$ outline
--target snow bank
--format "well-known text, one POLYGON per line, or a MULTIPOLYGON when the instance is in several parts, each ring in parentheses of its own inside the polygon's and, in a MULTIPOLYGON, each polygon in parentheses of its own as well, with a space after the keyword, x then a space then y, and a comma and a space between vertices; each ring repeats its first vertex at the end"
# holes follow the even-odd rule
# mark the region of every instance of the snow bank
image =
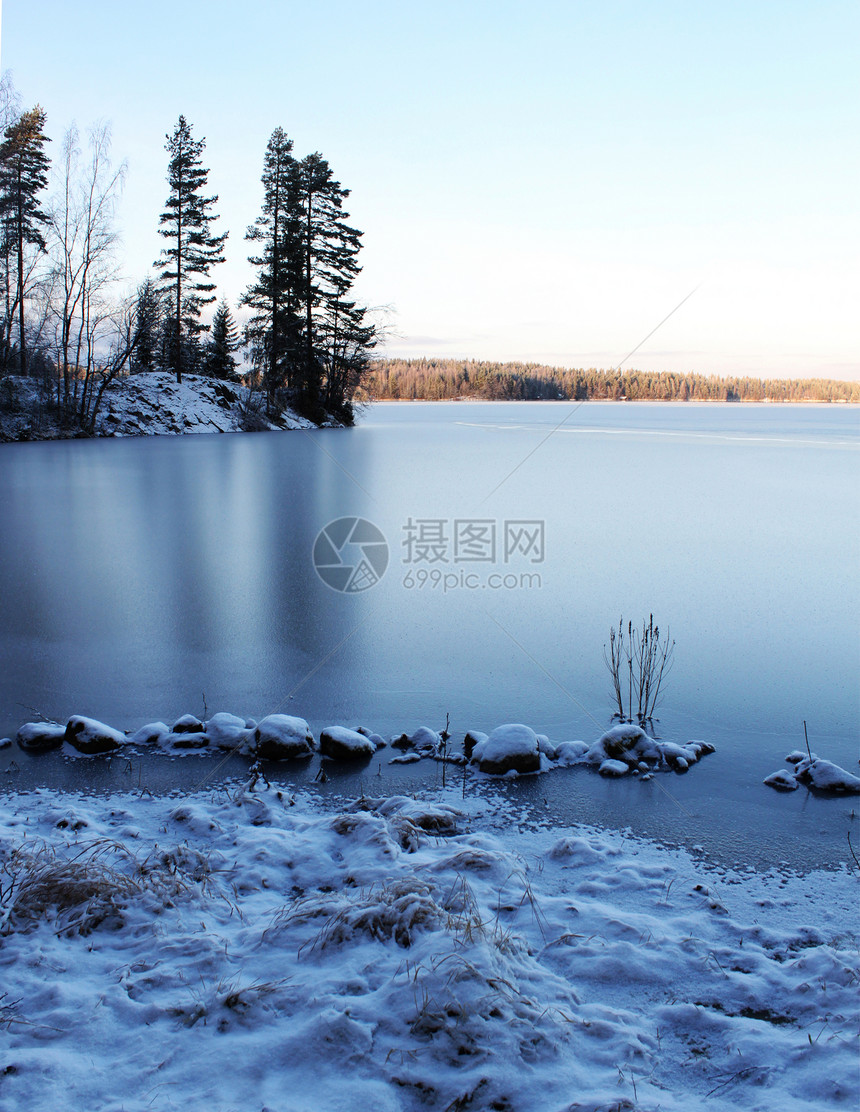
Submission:
POLYGON ((281 791, 238 791, 165 798, 131 794, 99 798, 41 792, 7 795, 0 817, 0 1024, 0 1103, 21 1112, 56 1108, 125 1110, 269 1108, 278 1112, 338 1112, 347 1106, 384 1112, 636 1110, 641 1112, 838 1111, 857 1105, 857 986, 856 879, 845 872, 744 877, 708 869, 679 851, 663 850, 626 836, 580 829, 523 830, 502 807, 441 793, 422 799, 362 799, 332 813, 281 791))

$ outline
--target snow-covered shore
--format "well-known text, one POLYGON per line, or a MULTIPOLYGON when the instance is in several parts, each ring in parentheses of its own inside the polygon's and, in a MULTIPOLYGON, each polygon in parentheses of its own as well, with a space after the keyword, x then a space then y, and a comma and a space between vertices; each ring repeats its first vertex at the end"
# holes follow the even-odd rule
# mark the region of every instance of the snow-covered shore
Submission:
MULTIPOLYGON (((117 378, 106 389, 97 414, 93 436, 176 435, 223 432, 316 428, 316 424, 287 408, 273 418, 267 417, 261 408, 248 399, 247 391, 235 385, 198 375, 185 374, 180 385, 174 375, 166 372, 149 372, 117 378)), ((74 435, 73 431, 62 426, 56 413, 45 404, 35 380, 11 376, 2 380, 3 390, 0 395, 0 440, 53 439, 74 435)), ((339 423, 331 419, 326 425, 334 426, 339 423)))
POLYGON ((836 1109, 856 1106, 858 1005, 857 878, 846 870, 800 876, 739 874, 698 865, 686 854, 600 830, 523 828, 508 806, 455 792, 346 802, 330 810, 309 798, 259 786, 160 798, 134 792, 102 798, 41 791, 6 795, 0 814, 0 1107, 30 1109, 268 1109, 272 1112, 321 1112, 346 1108, 590 1112, 713 1109, 836 1109))

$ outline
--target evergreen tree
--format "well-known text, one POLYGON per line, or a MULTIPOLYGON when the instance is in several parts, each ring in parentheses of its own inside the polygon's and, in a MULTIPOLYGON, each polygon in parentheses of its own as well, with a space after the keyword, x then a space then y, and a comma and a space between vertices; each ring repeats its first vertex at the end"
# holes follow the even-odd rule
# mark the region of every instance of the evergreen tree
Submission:
POLYGON ((254 367, 262 373, 270 413, 274 406, 275 393, 282 387, 293 388, 298 384, 294 381, 301 326, 299 315, 299 284, 301 264, 298 210, 298 185, 297 164, 292 154, 293 144, 280 127, 272 133, 265 154, 262 178, 264 197, 261 214, 246 233, 246 240, 260 244, 260 253, 248 259, 257 269, 257 279, 245 292, 241 303, 252 308, 252 316, 246 328, 254 367))
POLYGON ((301 399, 305 408, 312 414, 322 405, 329 405, 349 419, 350 411, 344 409, 367 367, 367 357, 375 342, 375 329, 365 323, 365 310, 348 297, 360 268, 357 259, 362 233, 347 224, 343 203, 350 193, 334 179, 327 161, 317 152, 302 160, 298 170, 299 187, 298 206, 301 242, 301 273, 300 284, 303 336, 298 359, 301 372, 301 399))
POLYGON ((203 195, 209 171, 201 166, 201 154, 205 147, 205 140, 193 140, 188 122, 181 115, 172 136, 167 136, 165 148, 170 156, 168 175, 170 190, 165 209, 159 219, 159 233, 169 242, 154 265, 163 267, 158 279, 170 302, 166 352, 168 364, 181 384, 182 369, 189 371, 197 368, 201 358, 199 334, 207 329, 200 321, 201 307, 215 300, 213 283, 207 281, 210 267, 225 260, 221 250, 228 234, 217 236, 210 234, 210 224, 216 217, 211 211, 218 197, 203 195))
POLYGON ((217 379, 237 381, 239 376, 236 372, 237 361, 233 354, 241 347, 236 326, 227 301, 221 301, 214 315, 206 354, 205 369, 206 374, 217 379))
POLYGON ((3 251, 12 260, 17 274, 15 298, 19 325, 20 372, 27 374, 27 351, 25 325, 25 303, 27 270, 25 266, 25 247, 34 245, 40 253, 46 247, 42 229, 50 223, 47 213, 41 208, 39 194, 46 188, 50 161, 43 148, 49 140, 43 131, 47 116, 39 105, 23 114, 4 130, 4 141, 0 148, 0 219, 2 223, 3 251))
POLYGON ((261 253, 249 260, 257 269, 257 279, 242 298, 254 311, 247 329, 255 367, 262 371, 271 410, 277 390, 286 385, 299 408, 316 420, 326 407, 351 420, 350 401, 367 369, 369 353, 376 341, 375 329, 365 321, 366 311, 351 298, 352 285, 360 270, 357 260, 362 233, 348 224, 343 204, 350 193, 336 181, 326 160, 317 152, 297 162, 292 154, 292 143, 279 127, 270 138, 264 161, 262 213, 245 237, 262 245, 261 253))
POLYGON ((160 345, 164 316, 164 308, 161 295, 153 279, 148 277, 138 288, 134 320, 133 351, 131 362, 131 373, 139 373, 153 371, 160 367, 160 345))

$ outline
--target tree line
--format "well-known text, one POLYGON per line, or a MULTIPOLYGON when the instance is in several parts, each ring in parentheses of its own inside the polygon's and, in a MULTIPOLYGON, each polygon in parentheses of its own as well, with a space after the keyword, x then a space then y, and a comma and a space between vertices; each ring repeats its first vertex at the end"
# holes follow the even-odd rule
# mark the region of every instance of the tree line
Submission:
POLYGON ((120 293, 116 207, 126 173, 125 164, 115 165, 111 158, 109 126, 93 128, 84 141, 74 126, 65 136, 54 166, 55 192, 47 199, 51 162, 45 112, 39 105, 24 112, 7 76, 0 83, 0 272, 0 373, 39 377, 69 422, 91 429, 104 389, 120 374, 167 370, 181 383, 183 374, 199 374, 240 382, 240 350, 248 357, 241 381, 263 392, 270 414, 290 404, 315 420, 331 412, 350 423, 353 397, 367 373, 378 332, 353 294, 362 233, 351 225, 344 204, 349 195, 319 152, 298 159, 282 127, 274 129, 263 157, 261 212, 245 233, 255 277, 236 306, 247 310, 247 324, 240 330, 229 304, 222 298, 209 322, 202 315, 217 299, 213 272, 225 259, 226 231, 217 231, 217 196, 208 189, 209 171, 203 163, 204 145, 183 115, 165 139, 167 194, 157 227, 164 244, 153 270, 131 295, 120 293))
POLYGON ((367 397, 382 400, 452 400, 466 398, 493 400, 599 400, 829 402, 860 402, 860 382, 845 382, 826 379, 764 379, 748 377, 708 376, 694 373, 646 372, 635 370, 568 369, 529 363, 497 363, 484 361, 422 358, 375 360, 361 388, 367 397))

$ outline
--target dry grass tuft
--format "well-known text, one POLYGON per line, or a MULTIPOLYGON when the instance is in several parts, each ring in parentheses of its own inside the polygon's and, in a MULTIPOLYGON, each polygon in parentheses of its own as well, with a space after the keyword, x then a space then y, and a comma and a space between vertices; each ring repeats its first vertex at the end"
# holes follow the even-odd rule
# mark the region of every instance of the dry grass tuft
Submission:
POLYGON ((33 930, 42 919, 50 920, 58 934, 87 934, 102 925, 118 930, 124 923, 124 911, 131 901, 153 895, 161 907, 171 906, 174 898, 190 890, 193 885, 205 885, 209 876, 208 864, 203 856, 184 847, 177 847, 172 851, 157 850, 141 861, 119 843, 106 839, 100 839, 83 846, 55 847, 44 842, 27 842, 10 850, 0 846, 0 935, 33 930))

